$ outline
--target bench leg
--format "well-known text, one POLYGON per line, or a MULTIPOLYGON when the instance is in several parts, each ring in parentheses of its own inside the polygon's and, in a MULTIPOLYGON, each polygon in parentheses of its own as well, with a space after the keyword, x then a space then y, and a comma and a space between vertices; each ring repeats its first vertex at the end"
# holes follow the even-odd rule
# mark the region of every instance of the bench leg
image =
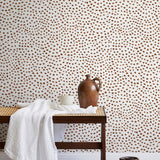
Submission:
POLYGON ((101 160, 106 160, 106 150, 105 152, 106 148, 105 150, 106 146, 105 143, 106 145, 105 140, 106 142, 105 135, 105 123, 102 123, 101 126, 101 141, 102 145, 101 154, 101 160))
POLYGON ((5 143, 6 142, 0 142, 0 149, 4 149, 5 143))

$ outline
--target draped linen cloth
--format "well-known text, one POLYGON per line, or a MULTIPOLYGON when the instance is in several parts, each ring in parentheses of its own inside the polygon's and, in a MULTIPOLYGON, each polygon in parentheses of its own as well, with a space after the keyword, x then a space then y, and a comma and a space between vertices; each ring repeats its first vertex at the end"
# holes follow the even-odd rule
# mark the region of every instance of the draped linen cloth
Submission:
MULTIPOLYGON (((56 114, 69 113, 96 113, 97 107, 93 107, 91 106, 86 109, 80 108, 76 105, 68 106, 64 105, 60 105, 53 103, 52 104, 50 100, 41 99, 37 99, 37 100, 27 106, 27 107, 20 109, 11 116, 8 130, 6 142, 4 150, 5 152, 11 159, 16 160, 58 160, 57 149, 55 143, 54 125, 52 120, 52 116, 56 114)), ((65 125, 61 125, 61 127, 57 126, 56 135, 57 135, 58 139, 62 138, 63 132, 64 134, 65 125), (59 138, 58 136, 59 134, 60 136, 59 138)))

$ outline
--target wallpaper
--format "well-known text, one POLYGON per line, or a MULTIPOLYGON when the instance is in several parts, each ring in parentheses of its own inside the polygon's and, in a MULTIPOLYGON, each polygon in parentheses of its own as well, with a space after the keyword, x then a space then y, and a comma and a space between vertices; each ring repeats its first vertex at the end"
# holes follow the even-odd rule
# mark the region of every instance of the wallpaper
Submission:
MULTIPOLYGON (((98 105, 104 107, 107 115, 106 134, 106 148, 107 152, 160 152, 160 120, 160 105, 158 100, 159 96, 159 65, 158 61, 160 41, 159 36, 159 10, 160 8, 158 0, 71 0, 2 0, 0 3, 1 10, 0 19, 1 20, 0 31, 0 106, 16 106, 16 102, 31 102, 38 98, 50 99, 58 103, 60 95, 74 95, 74 104, 78 104, 78 86, 81 81, 85 79, 85 74, 90 74, 92 78, 99 77, 102 82, 102 86, 99 97, 98 105)), ((89 141, 100 140, 100 126, 91 124, 86 125, 78 124, 72 124, 67 127, 65 135, 65 141, 89 141)), ((7 123, 0 126, 0 140, 4 141, 7 129, 7 123)))

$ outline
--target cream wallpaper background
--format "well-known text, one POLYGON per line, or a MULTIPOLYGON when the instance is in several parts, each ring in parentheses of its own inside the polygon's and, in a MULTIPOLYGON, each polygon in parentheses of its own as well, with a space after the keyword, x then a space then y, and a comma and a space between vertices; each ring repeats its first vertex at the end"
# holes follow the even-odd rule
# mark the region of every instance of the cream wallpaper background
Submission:
MULTIPOLYGON (((84 80, 87 73, 91 74, 92 78, 97 77, 101 78, 103 84, 99 98, 99 105, 105 107, 108 119, 106 126, 106 146, 107 152, 160 152, 160 105, 158 100, 159 96, 159 70, 158 66, 159 46, 159 9, 160 9, 158 0, 71 0, 10 0, 3 0, 0 2, 1 12, 0 17, 1 23, 0 28, 0 106, 16 106, 16 102, 31 102, 38 98, 43 98, 50 99, 57 102, 60 95, 74 95, 76 105, 78 101, 77 89, 80 81, 84 80)), ((67 127, 65 137, 65 141, 71 141, 100 140, 100 136, 97 131, 99 130, 99 125, 78 125, 72 124, 67 127)), ((0 142, 6 138, 7 123, 0 126, 0 142)))

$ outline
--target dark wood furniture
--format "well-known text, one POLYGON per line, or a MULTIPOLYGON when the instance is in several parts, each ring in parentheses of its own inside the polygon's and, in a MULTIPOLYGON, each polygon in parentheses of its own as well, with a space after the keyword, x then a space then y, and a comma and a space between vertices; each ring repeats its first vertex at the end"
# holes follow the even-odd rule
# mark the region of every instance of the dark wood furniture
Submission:
POLYGON ((122 157, 118 160, 140 160, 136 157, 132 157, 128 156, 126 157, 122 157))
MULTIPOLYGON (((106 115, 104 109, 105 108, 99 107, 98 108, 95 114, 58 114, 54 116, 53 117, 53 122, 56 123, 100 123, 101 125, 101 142, 56 142, 57 149, 100 149, 101 151, 101 160, 106 160, 106 154, 105 147, 106 149, 105 140, 105 131, 106 115)), ((0 107, 0 123, 9 123, 10 117, 10 116, 18 110, 18 108, 14 107, 0 107)), ((5 142, 0 142, 0 149, 3 149, 4 147, 5 142)))

